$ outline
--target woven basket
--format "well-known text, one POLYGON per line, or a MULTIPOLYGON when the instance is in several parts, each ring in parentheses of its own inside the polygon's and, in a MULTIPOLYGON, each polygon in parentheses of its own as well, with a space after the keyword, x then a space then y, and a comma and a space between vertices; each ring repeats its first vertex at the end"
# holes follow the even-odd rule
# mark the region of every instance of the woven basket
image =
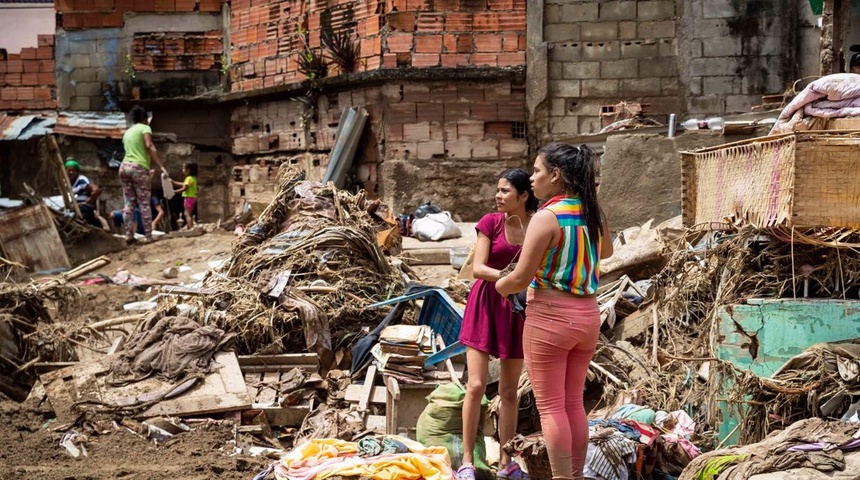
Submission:
POLYGON ((807 132, 760 138, 682 153, 682 211, 684 224, 688 226, 717 223, 751 224, 761 228, 784 226, 802 228, 831 227, 860 229, 860 131, 848 132, 807 132))
POLYGON ((541 433, 538 432, 525 436, 518 434, 503 447, 506 453, 512 456, 520 456, 529 474, 530 480, 552 480, 552 472, 544 439, 541 433))

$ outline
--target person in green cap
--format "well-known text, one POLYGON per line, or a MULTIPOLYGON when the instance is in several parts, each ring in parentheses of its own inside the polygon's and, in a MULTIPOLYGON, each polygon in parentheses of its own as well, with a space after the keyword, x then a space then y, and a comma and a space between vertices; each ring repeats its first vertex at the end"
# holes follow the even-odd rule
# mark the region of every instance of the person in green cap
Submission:
POLYGON ((80 174, 80 164, 73 158, 68 158, 64 166, 69 179, 72 185, 72 189, 80 211, 83 218, 87 223, 98 228, 102 228, 102 224, 98 219, 96 213, 96 201, 101 191, 98 185, 92 182, 89 178, 84 175, 80 174))
POLYGON ((125 152, 125 156, 119 170, 119 175, 123 190, 124 202, 123 216, 126 241, 129 245, 135 241, 134 232, 135 221, 134 216, 135 208, 139 209, 145 231, 144 234, 148 243, 152 241, 152 213, 148 207, 151 197, 151 161, 155 161, 162 171, 166 171, 152 140, 152 130, 149 124, 149 118, 146 110, 139 106, 134 106, 131 111, 131 117, 134 125, 125 132, 122 139, 125 152))

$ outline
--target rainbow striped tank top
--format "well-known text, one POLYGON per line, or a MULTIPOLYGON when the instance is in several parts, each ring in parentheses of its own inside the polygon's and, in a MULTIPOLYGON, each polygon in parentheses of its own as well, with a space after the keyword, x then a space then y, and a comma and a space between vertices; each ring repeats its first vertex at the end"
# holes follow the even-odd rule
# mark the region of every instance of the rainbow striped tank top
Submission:
POLYGON ((550 200, 542 207, 555 215, 560 225, 560 238, 558 244, 546 251, 545 256, 530 286, 535 289, 555 289, 579 295, 591 295, 597 293, 599 276, 600 240, 591 241, 582 210, 582 203, 579 197, 556 196, 550 200))

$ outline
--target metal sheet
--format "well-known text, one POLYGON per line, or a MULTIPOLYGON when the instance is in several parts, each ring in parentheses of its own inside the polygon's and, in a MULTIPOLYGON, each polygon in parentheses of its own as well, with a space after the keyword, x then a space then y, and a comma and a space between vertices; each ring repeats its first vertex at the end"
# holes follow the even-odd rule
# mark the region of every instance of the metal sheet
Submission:
POLYGON ((54 133, 72 136, 90 138, 106 138, 121 139, 128 126, 125 115, 121 112, 59 112, 54 129, 54 133))
POLYGON ((18 140, 25 140, 50 133, 51 129, 55 123, 55 114, 29 115, 25 115, 17 116, 0 113, 0 140, 5 140, 9 141, 18 140))

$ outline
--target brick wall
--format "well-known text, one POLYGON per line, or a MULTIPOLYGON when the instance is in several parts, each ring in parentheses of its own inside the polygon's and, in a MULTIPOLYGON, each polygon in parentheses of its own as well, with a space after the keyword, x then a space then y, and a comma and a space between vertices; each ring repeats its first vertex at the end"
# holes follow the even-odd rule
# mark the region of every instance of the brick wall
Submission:
POLYGON ((788 6, 776 0, 763 0, 752 6, 731 0, 608 0, 547 0, 544 5, 544 39, 548 45, 546 137, 555 138, 600 131, 600 106, 614 105, 622 101, 649 104, 648 112, 659 119, 671 113, 695 115, 716 115, 748 111, 751 105, 759 103, 761 94, 782 92, 786 79, 794 78, 791 65, 794 57, 789 48, 794 34, 788 22, 794 16, 783 10, 797 8, 797 1, 788 6))
POLYGON ((116 28, 123 27, 125 23, 124 15, 128 12, 143 13, 173 13, 196 12, 221 13, 221 0, 57 0, 54 5, 58 15, 58 27, 68 30, 99 28, 116 28))
POLYGON ((56 107, 56 93, 54 72, 55 68, 54 55, 54 35, 38 35, 38 47, 24 47, 19 54, 7 54, 0 50, 0 110, 29 110, 52 109, 56 107))
MULTIPOLYGON (((473 0, 452 0, 431 2, 422 0, 350 0, 328 1, 289 0, 260 2, 237 0, 232 2, 230 37, 232 48, 232 91, 246 91, 301 81, 305 78, 298 70, 297 55, 306 48, 321 53, 323 31, 350 32, 355 41, 359 59, 356 71, 412 67, 416 68, 486 66, 519 66, 525 64, 525 0, 494 0, 477 2, 473 0)), ((337 67, 329 65, 329 75, 339 74, 337 67)))
POLYGON ((133 53, 132 66, 137 71, 177 71, 210 70, 221 67, 222 56, 224 51, 222 41, 223 33, 220 29, 206 32, 135 33, 133 40, 133 53))

